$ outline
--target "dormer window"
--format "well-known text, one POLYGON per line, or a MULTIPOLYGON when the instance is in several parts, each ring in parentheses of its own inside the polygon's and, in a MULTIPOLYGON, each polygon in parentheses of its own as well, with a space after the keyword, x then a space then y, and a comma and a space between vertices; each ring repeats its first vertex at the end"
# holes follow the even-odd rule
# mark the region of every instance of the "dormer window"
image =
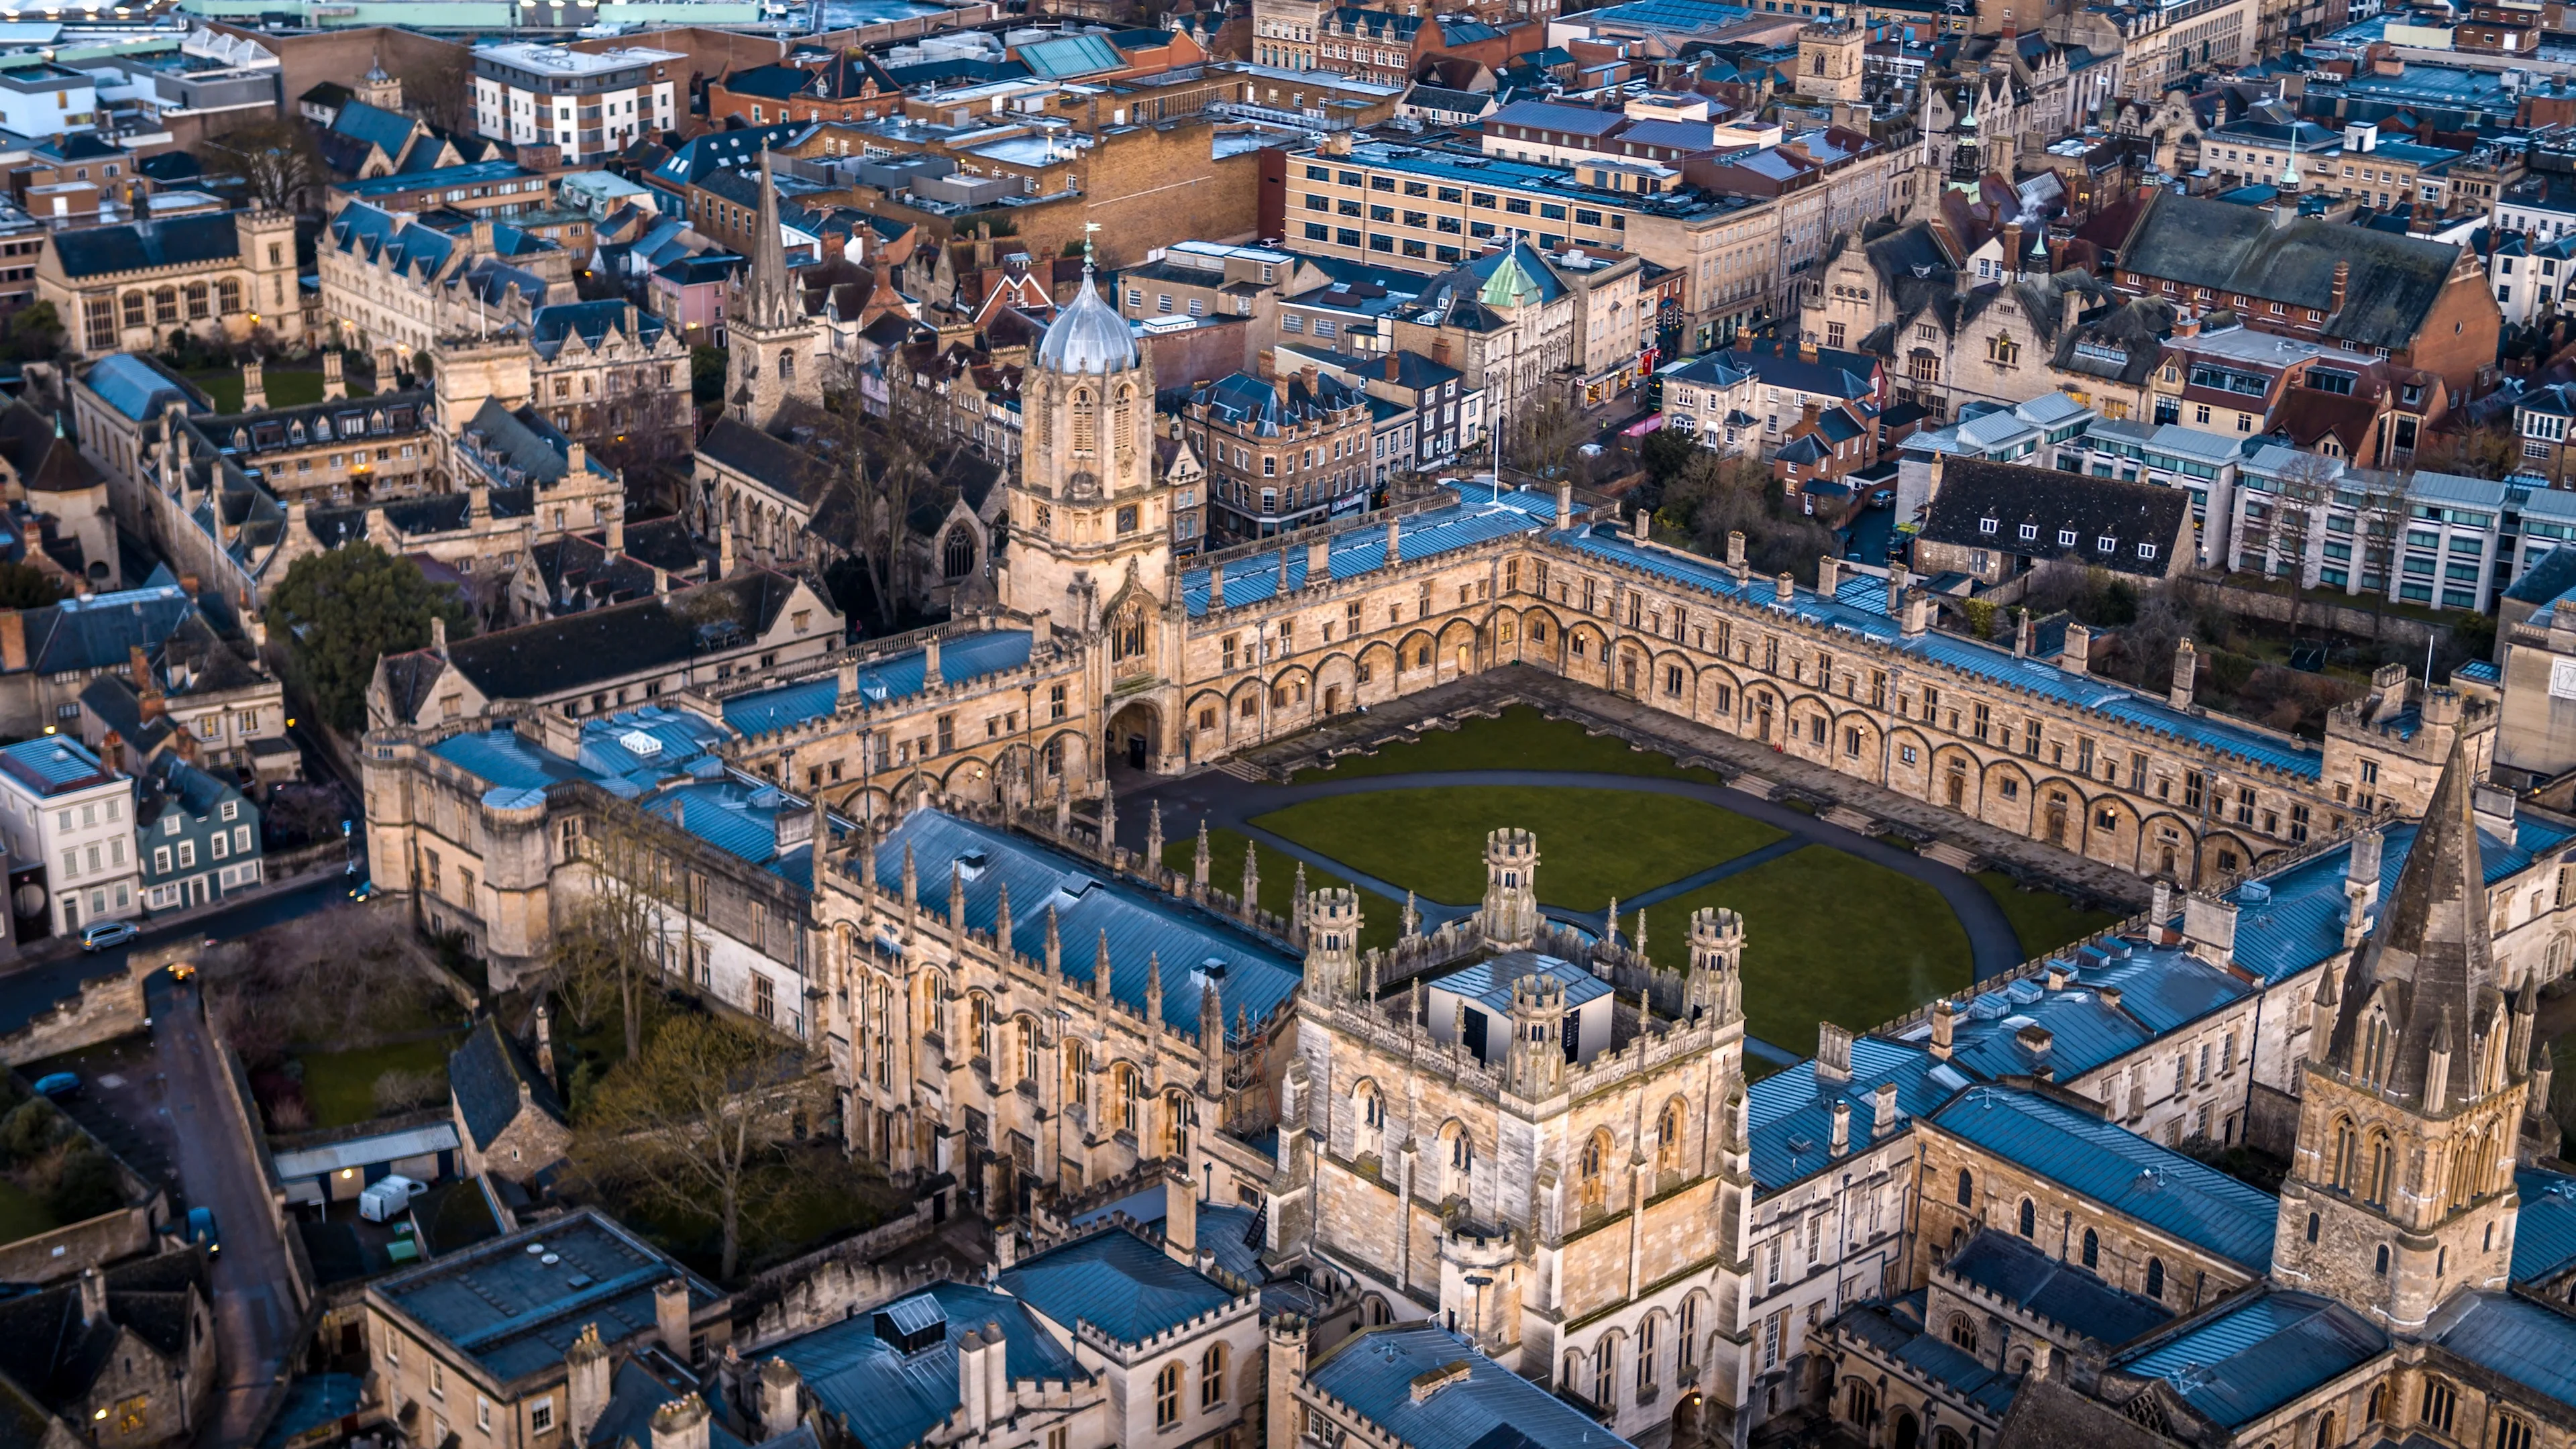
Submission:
POLYGON ((2116 552, 2117 544, 2117 538, 2107 535, 2097 537, 2097 551, 2108 554, 2116 552))
POLYGON ((2138 557, 2143 560, 2151 560, 2155 558, 2157 553, 2157 546, 2150 543, 2142 543, 2137 546, 2138 557))
POLYGON ((2060 529, 2057 534, 2057 546, 2064 548, 2073 547, 2076 542, 2076 535, 2073 529, 2060 529))
POLYGON ((2034 542, 2038 535, 2038 525, 2029 523, 2025 523, 2019 527, 2019 539, 2024 542, 2034 542))
POLYGON ((1980 529, 1983 534, 1992 535, 1998 531, 1999 521, 1991 516, 1980 519, 1980 529))

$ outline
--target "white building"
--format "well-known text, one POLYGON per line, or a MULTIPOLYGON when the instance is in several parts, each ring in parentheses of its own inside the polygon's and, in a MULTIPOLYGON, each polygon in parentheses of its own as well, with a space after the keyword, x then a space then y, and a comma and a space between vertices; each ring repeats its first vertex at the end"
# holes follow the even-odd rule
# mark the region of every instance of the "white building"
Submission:
POLYGON ((96 128, 98 101, 94 80, 80 71, 45 60, 34 64, 14 65, 0 70, 0 129, 22 136, 40 138, 96 128))
POLYGON ((132 916, 139 908, 139 870, 132 839, 133 780, 109 767, 76 739, 51 734, 0 748, 0 837, 5 837, 13 860, 43 864, 48 878, 52 929, 69 934, 92 922, 132 916))
POLYGON ((476 47, 473 64, 477 131, 482 136, 519 145, 549 145, 558 148, 563 162, 576 162, 619 150, 645 135, 675 127, 683 55, 638 47, 589 54, 554 45, 508 43, 476 47))

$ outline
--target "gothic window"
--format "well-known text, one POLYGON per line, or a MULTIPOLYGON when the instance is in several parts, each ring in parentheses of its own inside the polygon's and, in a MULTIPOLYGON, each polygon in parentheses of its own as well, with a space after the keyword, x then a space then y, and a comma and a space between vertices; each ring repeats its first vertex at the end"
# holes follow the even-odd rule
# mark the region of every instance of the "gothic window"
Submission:
POLYGON ((2148 1264, 2145 1286, 2146 1296, 2161 1301, 2164 1293, 2165 1269, 2161 1259, 2151 1257, 2148 1264))
POLYGON ((1615 1350, 1611 1336, 1606 1336, 1596 1344, 1593 1352, 1594 1404, 1605 1406, 1611 1403, 1615 1350))
POLYGON ((975 567, 975 542, 971 531, 961 526, 950 530, 945 540, 942 552, 942 577, 953 581, 967 576, 975 567))
POLYGON ((792 380, 795 375, 795 356, 792 350, 782 350, 777 361, 777 375, 782 380, 792 380))
POLYGON ((1141 1091, 1141 1084, 1137 1070, 1132 1064, 1121 1062, 1113 1069, 1114 1105, 1114 1123, 1116 1130, 1132 1133, 1136 1130, 1137 1106, 1141 1091))
POLYGON ((1695 1371, 1697 1359, 1696 1339, 1700 1299, 1694 1296, 1684 1301, 1679 1311, 1677 1345, 1677 1357, 1680 1370, 1685 1377, 1695 1371))
POLYGON ((130 328, 147 326, 146 302, 143 294, 137 290, 122 294, 122 316, 123 326, 130 328))
POLYGON ((980 993, 969 995, 969 1009, 971 1057, 990 1060, 991 1005, 989 998, 980 993))
POLYGON ((2391 1141, 2385 1132, 2374 1131, 2369 1140, 2366 1158, 2368 1165, 2365 1199, 2374 1206, 2387 1206, 2392 1191, 2395 1162, 2395 1152, 2391 1141))
POLYGON ((1178 1360, 1166 1365, 1157 1373, 1155 1383, 1156 1423, 1159 1428, 1167 1428, 1177 1424, 1181 1416, 1181 1391, 1183 1368, 1178 1360))
MULTIPOLYGON (((2513 1414, 2498 1413, 2494 1443, 2495 1449, 2532 1449, 2535 1442, 2534 1430, 2529 1422, 2513 1414)), ((2330 1449, 2321 1439, 2319 1449, 2330 1449)))
POLYGON ((2088 1269, 2097 1269, 2099 1256, 2099 1239, 2096 1231, 2088 1227, 2082 1238, 2081 1259, 2083 1266, 2088 1269))
POLYGON ((2386 1276, 2389 1266, 2389 1254, 2387 1246, 2383 1244, 2377 1248, 2374 1270, 2375 1274, 2382 1277, 2386 1276))
POLYGON ((155 290, 152 297, 155 324, 176 323, 180 318, 178 293, 174 287, 164 286, 155 290))
POLYGON ((1958 1174, 1956 1190, 1956 1201, 1960 1207, 1973 1207, 1973 1180, 1969 1170, 1962 1168, 1958 1174))
MULTIPOLYGON (((1132 453, 1133 421, 1135 390, 1132 385, 1122 385, 1117 392, 1112 413, 1113 444, 1122 461, 1132 453)), ((1132 524, 1122 525, 1122 531, 1132 528, 1132 524)))
MULTIPOLYGON (((2331 1411, 2321 1414, 2317 1422, 2314 1443, 2315 1449, 2333 1449, 2336 1417, 2331 1411)), ((2527 1445, 2522 1449, 2528 1449, 2527 1445)))
POLYGON ((1220 1343, 1209 1346, 1202 1356, 1200 1367, 1199 1405, 1202 1411, 1210 1410, 1222 1405, 1225 1399, 1224 1381, 1227 1364, 1226 1346, 1220 1343))
POLYGON ((1131 608, 1123 613, 1114 624, 1111 633, 1112 658, 1114 662, 1140 658, 1146 653, 1146 625, 1142 610, 1131 608))
POLYGON ((1677 1098, 1666 1104, 1659 1116, 1656 1129, 1657 1133, 1656 1165, 1658 1172, 1679 1172, 1683 1165, 1683 1144, 1686 1124, 1684 1103, 1677 1098))
POLYGON ((2330 1168, 2332 1186, 2348 1193, 2355 1190, 2360 1163, 2357 1135, 2350 1118, 2337 1117, 2333 1129, 2333 1155, 2330 1168))
POLYGON ((2366 1416, 2367 1422, 2378 1423, 2386 1420, 2391 1386, 2385 1381, 2373 1384, 2368 1396, 2366 1416))
POLYGON ((1462 1125, 1452 1129, 1448 1146, 1448 1161, 1455 1188, 1462 1192, 1466 1189, 1474 1164, 1474 1151, 1472 1139, 1462 1125))
POLYGON ((186 314, 189 320, 205 320, 209 315, 209 297, 207 285, 202 282, 191 282, 186 288, 186 314))
POLYGON ((2030 1198, 2024 1198, 2020 1205, 2018 1217, 2018 1232, 2027 1239, 2035 1237, 2035 1204, 2030 1198))
POLYGON ((1176 1091, 1165 1094, 1161 1119, 1160 1154, 1166 1157, 1183 1157, 1186 1153, 1186 1129, 1188 1113, 1187 1099, 1176 1091))
POLYGON ((2360 1056, 2360 1075, 2365 1085, 2375 1088, 2382 1083, 2388 1062, 2390 1032, 2385 1014, 2374 1005, 2364 1027, 2362 1050, 2360 1056))
POLYGON ((1947 1336, 1950 1343, 1964 1351, 1972 1354, 1977 1350, 1979 1335, 1975 1322, 1966 1313, 1953 1313, 1947 1327, 1947 1336))
POLYGON ((1064 1070, 1065 1078, 1063 1098, 1069 1105, 1080 1106, 1087 1104, 1087 1087, 1089 1071, 1086 1046, 1081 1042, 1068 1040, 1064 1045, 1064 1070))
POLYGON ((1071 434, 1071 450, 1074 454, 1086 456, 1095 453, 1097 446, 1097 431, 1096 402, 1092 393, 1087 389, 1077 389, 1070 398, 1071 434))
POLYGON ((2451 1434, 2457 1397, 2455 1389, 2444 1380, 2437 1378, 2426 1378, 2419 1417, 2420 1424, 2446 1436, 2451 1434))
POLYGON ((1580 1202, 1586 1210, 1605 1208, 1608 1194, 1607 1174, 1611 1155, 1611 1139, 1606 1129, 1596 1131, 1584 1147, 1579 1164, 1580 1202))
POLYGON ((222 278, 215 283, 215 291, 217 311, 221 315, 237 314, 242 310, 240 284, 236 279, 222 278))

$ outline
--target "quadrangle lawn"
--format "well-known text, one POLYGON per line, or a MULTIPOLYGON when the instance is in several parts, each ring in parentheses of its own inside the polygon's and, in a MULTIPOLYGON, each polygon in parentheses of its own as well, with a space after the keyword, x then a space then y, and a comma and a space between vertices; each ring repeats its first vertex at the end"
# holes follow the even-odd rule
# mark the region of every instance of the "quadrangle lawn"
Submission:
POLYGON ((2003 871, 1984 871, 1977 878, 2013 925, 2025 959, 2033 959, 2118 923, 2122 918, 2117 912, 2078 910, 2065 895, 2045 890, 2023 890, 2003 871))
MULTIPOLYGON (((322 401, 323 377, 317 366, 314 370, 288 369, 265 369, 263 383, 269 407, 276 408, 299 406, 322 401)), ((240 369, 217 369, 187 374, 189 380, 205 391, 214 402, 219 414, 238 414, 242 409, 244 386, 240 369)), ((352 399, 372 396, 372 390, 365 382, 350 380, 346 388, 352 399)))
POLYGON ((1294 776, 1296 783, 1418 772, 1514 769, 1632 775, 1688 779, 1714 785, 1724 781, 1712 771, 1681 766, 1663 754, 1633 750, 1617 739, 1590 735, 1577 723, 1553 719, 1528 706, 1511 706, 1494 719, 1469 719, 1455 730, 1430 730, 1411 741, 1385 746, 1373 754, 1347 756, 1328 769, 1307 769, 1294 776))
POLYGON ((1257 818, 1257 825, 1351 867, 1450 906, 1480 903, 1485 885, 1484 842, 1490 829, 1513 826, 1531 829, 1538 839, 1538 897, 1545 903, 1578 910, 1601 911, 1612 896, 1629 897, 1672 882, 1783 838, 1780 830, 1718 807, 1679 797, 1625 791, 1490 786, 1456 786, 1341 796, 1304 802, 1257 818))
POLYGON ((1745 1009, 1748 1033, 1801 1056, 1814 1052, 1819 1019, 1861 1032, 1903 1015, 1935 996, 1964 988, 1972 979, 1972 958, 1965 931, 1934 888, 1828 847, 1814 844, 1656 907, 1650 913, 1649 950, 1658 960, 1681 964, 1687 957, 1665 955, 1686 939, 1687 922, 1697 909, 1727 907, 1745 917, 1745 1009))

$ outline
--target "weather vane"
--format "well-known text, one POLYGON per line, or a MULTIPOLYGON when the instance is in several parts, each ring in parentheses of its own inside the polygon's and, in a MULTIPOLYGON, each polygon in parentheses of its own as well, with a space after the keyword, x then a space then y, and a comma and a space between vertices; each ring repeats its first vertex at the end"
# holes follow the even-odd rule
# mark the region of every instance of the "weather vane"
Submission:
POLYGON ((1086 269, 1092 268, 1096 261, 1096 254, 1091 235, 1102 230, 1102 224, 1087 222, 1084 225, 1084 254, 1086 269))

